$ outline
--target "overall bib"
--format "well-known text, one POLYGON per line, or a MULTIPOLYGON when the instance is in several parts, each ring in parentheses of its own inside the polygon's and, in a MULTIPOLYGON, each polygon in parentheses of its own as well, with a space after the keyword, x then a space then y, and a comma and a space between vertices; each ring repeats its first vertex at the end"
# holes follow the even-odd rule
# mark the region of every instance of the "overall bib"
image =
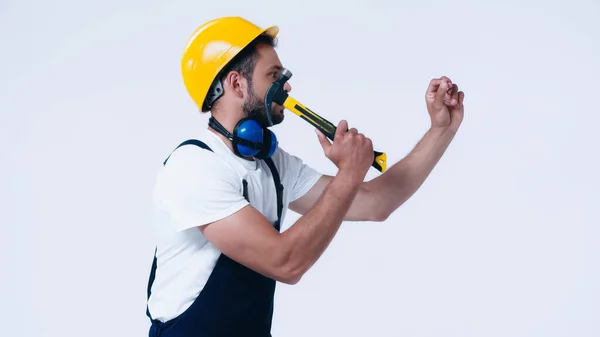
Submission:
MULTIPOLYGON (((266 277, 252 270, 221 254, 205 286, 191 306, 180 315, 166 322, 162 322, 152 318, 147 307, 146 313, 152 324, 149 331, 149 337, 270 337, 275 287, 275 280, 266 277)), ((283 204, 282 199, 283 186, 276 168, 271 158, 263 159, 270 169, 274 180, 277 192, 277 220, 274 226, 279 232, 283 204)), ((149 299, 157 265, 156 252, 155 252, 148 283, 147 293, 149 299)), ((206 144, 197 140, 187 140, 177 147, 190 144, 212 151, 206 144)), ((248 200, 246 180, 244 182, 244 197, 248 200)))

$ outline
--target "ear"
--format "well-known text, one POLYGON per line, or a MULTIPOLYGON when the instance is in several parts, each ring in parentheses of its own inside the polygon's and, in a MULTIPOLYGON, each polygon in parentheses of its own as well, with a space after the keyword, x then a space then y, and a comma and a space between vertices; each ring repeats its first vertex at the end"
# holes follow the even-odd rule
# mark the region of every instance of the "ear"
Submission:
POLYGON ((245 78, 239 72, 235 71, 229 71, 225 78, 224 82, 224 86, 225 86, 224 90, 231 92, 235 97, 242 99, 245 97, 247 88, 247 82, 245 78))

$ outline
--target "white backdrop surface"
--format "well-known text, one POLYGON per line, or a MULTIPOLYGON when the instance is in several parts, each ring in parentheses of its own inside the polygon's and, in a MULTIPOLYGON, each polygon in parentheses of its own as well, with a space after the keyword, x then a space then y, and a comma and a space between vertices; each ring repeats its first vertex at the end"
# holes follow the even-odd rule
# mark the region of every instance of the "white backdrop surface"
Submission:
MULTIPOLYGON (((385 223, 346 223, 319 262, 294 286, 278 285, 273 336, 388 336, 585 337, 600 336, 600 263, 598 131, 600 124, 600 4, 596 1, 316 1, 295 2, 285 1, 29 1, 1 0, 0 5, 0 113, 2 161, 2 265, 0 314, 4 321, 1 336, 146 336, 149 323, 145 315, 146 284, 153 251, 151 227, 151 193, 155 171, 173 147, 205 126, 206 117, 197 114, 180 80, 179 59, 185 40, 200 23, 218 16, 241 15, 263 26, 277 24, 281 28, 278 51, 284 65, 292 70, 293 96, 336 124, 343 117, 373 139, 376 149, 386 151, 390 165, 407 154, 429 126, 423 96, 430 78, 447 75, 466 93, 464 123, 447 152, 423 187, 385 223)), ((334 167, 323 155, 312 127, 289 112, 284 124, 274 128, 283 147, 325 173, 334 173, 334 167)), ((292 212, 283 227, 289 227, 298 217, 292 212)))

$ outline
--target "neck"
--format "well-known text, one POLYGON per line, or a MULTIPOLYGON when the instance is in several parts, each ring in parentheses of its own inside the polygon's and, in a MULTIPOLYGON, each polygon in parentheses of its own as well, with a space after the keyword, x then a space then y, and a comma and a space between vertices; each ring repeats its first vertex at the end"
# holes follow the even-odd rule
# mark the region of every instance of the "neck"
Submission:
MULTIPOLYGON (((234 130, 235 126, 241 118, 238 116, 233 116, 225 114, 219 113, 212 113, 212 117, 216 120, 232 135, 234 130)), ((231 140, 216 130, 209 126, 208 125, 208 130, 213 133, 217 135, 226 145, 232 152, 234 152, 233 148, 233 144, 231 140)), ((249 158, 239 157, 249 161, 253 161, 253 158, 249 158)))

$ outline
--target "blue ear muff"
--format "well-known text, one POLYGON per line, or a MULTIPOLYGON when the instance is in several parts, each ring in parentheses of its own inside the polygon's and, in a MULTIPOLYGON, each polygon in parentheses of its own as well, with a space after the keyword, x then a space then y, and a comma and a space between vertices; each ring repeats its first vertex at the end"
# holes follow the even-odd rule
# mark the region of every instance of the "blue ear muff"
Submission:
POLYGON ((245 157, 253 157, 263 159, 270 157, 275 151, 278 145, 277 139, 275 135, 272 131, 258 123, 256 120, 250 119, 241 119, 236 125, 233 131, 234 137, 234 152, 238 155, 245 157))
POLYGON ((255 120, 248 118, 243 119, 238 122, 235 127, 232 134, 227 131, 214 117, 210 117, 209 122, 209 126, 232 141, 234 153, 242 157, 264 159, 271 157, 278 147, 277 137, 272 131, 265 127, 255 120))
POLYGON ((278 146, 278 141, 276 135, 272 131, 267 129, 270 135, 271 139, 269 150, 267 157, 271 157, 277 148, 278 146))
POLYGON ((254 120, 248 119, 244 119, 239 121, 233 131, 235 137, 248 141, 255 144, 243 145, 247 142, 240 142, 238 141, 234 142, 234 149, 238 155, 245 157, 254 157, 261 151, 263 142, 264 134, 262 126, 254 120))

